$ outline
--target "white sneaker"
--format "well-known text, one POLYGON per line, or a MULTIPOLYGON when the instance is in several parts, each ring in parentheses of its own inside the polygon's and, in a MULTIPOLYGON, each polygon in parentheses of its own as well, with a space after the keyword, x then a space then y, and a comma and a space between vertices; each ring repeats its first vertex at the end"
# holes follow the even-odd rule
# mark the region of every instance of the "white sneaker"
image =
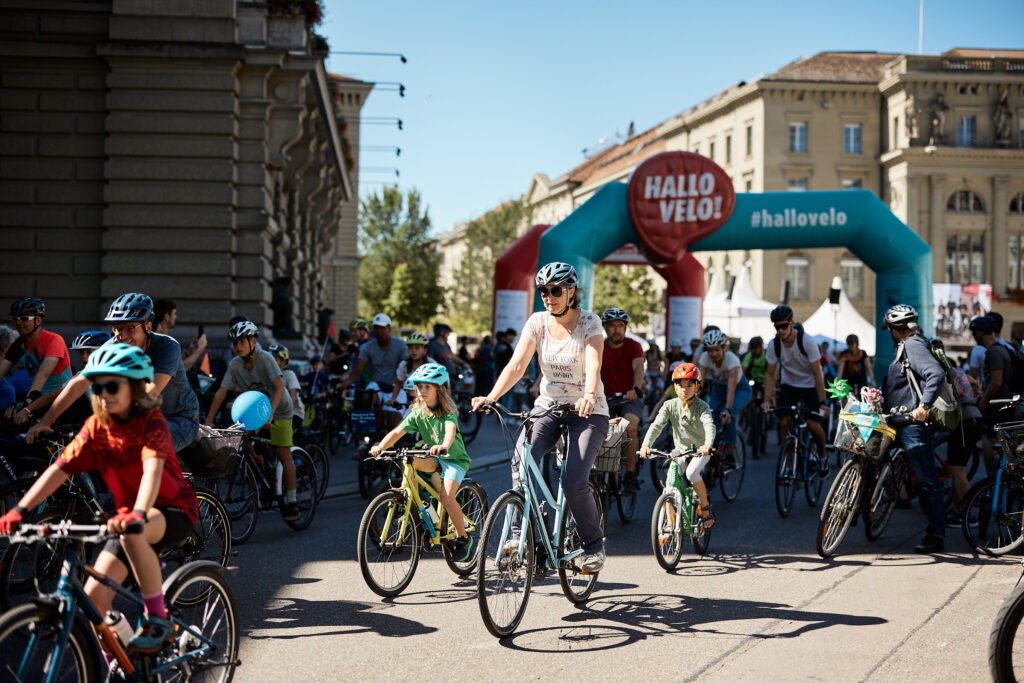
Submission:
POLYGON ((586 554, 581 558, 581 574, 593 574, 601 571, 605 565, 606 555, 603 550, 594 553, 586 554))

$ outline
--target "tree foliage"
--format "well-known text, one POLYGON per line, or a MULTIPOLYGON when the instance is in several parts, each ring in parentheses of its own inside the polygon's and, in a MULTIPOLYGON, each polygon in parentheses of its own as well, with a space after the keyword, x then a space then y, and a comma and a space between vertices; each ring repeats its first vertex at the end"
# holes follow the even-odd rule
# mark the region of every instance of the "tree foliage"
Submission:
POLYGON ((511 200, 478 219, 468 223, 466 230, 466 250, 454 275, 454 285, 448 294, 447 309, 450 324, 461 333, 479 334, 491 328, 494 268, 495 261, 517 238, 522 227, 529 221, 529 210, 521 200, 511 200))
POLYGON ((630 317, 630 327, 644 327, 649 324, 651 314, 661 310, 662 304, 655 292, 655 283, 649 268, 645 266, 603 266, 595 269, 593 301, 593 310, 599 315, 606 309, 614 307, 625 309, 630 317))
POLYGON ((428 236, 430 221, 428 212, 422 208, 419 191, 411 190, 405 198, 396 186, 384 187, 380 194, 375 193, 362 202, 359 219, 359 244, 362 257, 359 276, 359 313, 367 319, 378 312, 387 312, 398 325, 424 325, 435 316, 444 299, 439 282, 441 255, 436 248, 436 240, 428 236))

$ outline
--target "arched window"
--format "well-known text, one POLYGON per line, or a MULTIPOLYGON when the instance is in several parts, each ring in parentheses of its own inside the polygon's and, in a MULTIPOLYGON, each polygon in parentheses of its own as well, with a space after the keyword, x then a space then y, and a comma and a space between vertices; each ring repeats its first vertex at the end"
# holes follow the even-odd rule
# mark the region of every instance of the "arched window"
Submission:
POLYGON ((1014 195, 1011 199, 1009 206, 1009 213, 1014 214, 1024 214, 1024 192, 1021 192, 1014 195))
POLYGON ((969 190, 958 190, 949 197, 947 204, 947 211, 955 213, 984 213, 984 209, 981 201, 977 194, 969 190))

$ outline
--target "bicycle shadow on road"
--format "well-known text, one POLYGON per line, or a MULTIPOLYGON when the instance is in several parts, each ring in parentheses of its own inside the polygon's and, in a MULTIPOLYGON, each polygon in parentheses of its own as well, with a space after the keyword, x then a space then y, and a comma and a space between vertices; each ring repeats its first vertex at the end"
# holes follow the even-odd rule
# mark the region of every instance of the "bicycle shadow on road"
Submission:
POLYGON ((244 636, 252 640, 279 639, 293 639, 317 636, 351 635, 370 632, 387 637, 407 637, 433 633, 439 629, 419 622, 389 613, 390 607, 372 603, 342 600, 311 601, 298 598, 274 598, 268 602, 258 619, 248 624, 244 636))
POLYGON ((433 590, 413 592, 405 592, 393 598, 384 598, 380 601, 385 604, 402 605, 429 605, 461 602, 477 599, 477 586, 476 581, 463 579, 456 582, 452 588, 441 588, 433 590))
POLYGON ((868 566, 871 562, 864 560, 842 558, 825 561, 810 555, 799 555, 752 553, 721 553, 713 555, 705 556, 702 562, 681 563, 668 574, 691 577, 720 576, 753 569, 773 569, 803 572, 816 572, 839 568, 850 568, 868 566))
POLYGON ((835 626, 872 626, 888 623, 881 617, 798 610, 787 604, 740 600, 699 598, 673 594, 621 594, 594 599, 579 607, 578 611, 563 618, 570 626, 523 631, 500 641, 502 645, 511 649, 538 652, 574 652, 617 648, 650 637, 687 634, 766 639, 798 637, 812 631, 835 626), (762 628, 746 632, 713 627, 717 623, 732 623, 745 621, 766 622, 762 628), (775 624, 797 622, 790 630, 768 632, 775 624), (557 635, 552 646, 551 631, 556 631, 557 635))

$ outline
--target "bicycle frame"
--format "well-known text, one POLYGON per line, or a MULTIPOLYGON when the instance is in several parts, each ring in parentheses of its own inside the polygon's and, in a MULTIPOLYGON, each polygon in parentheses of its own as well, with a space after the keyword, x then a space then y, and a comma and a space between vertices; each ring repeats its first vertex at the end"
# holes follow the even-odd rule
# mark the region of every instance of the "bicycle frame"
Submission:
POLYGON ((677 469, 677 478, 683 481, 685 486, 681 489, 667 481, 664 490, 672 489, 673 497, 677 509, 675 525, 675 530, 688 535, 697 531, 691 522, 692 515, 693 491, 691 483, 686 479, 685 472, 681 475, 679 473, 680 463, 673 461, 677 469))
MULTIPOLYGON (((417 514, 424 500, 419 496, 419 486, 425 488, 428 494, 436 499, 441 500, 438 491, 416 470, 411 462, 406 460, 403 467, 403 474, 402 483, 398 490, 404 491, 408 497, 409 503, 405 508, 401 521, 400 540, 404 541, 409 529, 414 508, 417 514)), ((454 538, 454 528, 442 534, 440 529, 435 529, 430 539, 431 544, 437 544, 442 541, 454 538)), ((381 531, 382 537, 386 538, 391 525, 394 521, 394 507, 388 513, 381 531)), ((475 526, 470 518, 463 514, 463 520, 467 533, 475 529, 475 526)), ((450 518, 448 524, 452 524, 450 518)))

